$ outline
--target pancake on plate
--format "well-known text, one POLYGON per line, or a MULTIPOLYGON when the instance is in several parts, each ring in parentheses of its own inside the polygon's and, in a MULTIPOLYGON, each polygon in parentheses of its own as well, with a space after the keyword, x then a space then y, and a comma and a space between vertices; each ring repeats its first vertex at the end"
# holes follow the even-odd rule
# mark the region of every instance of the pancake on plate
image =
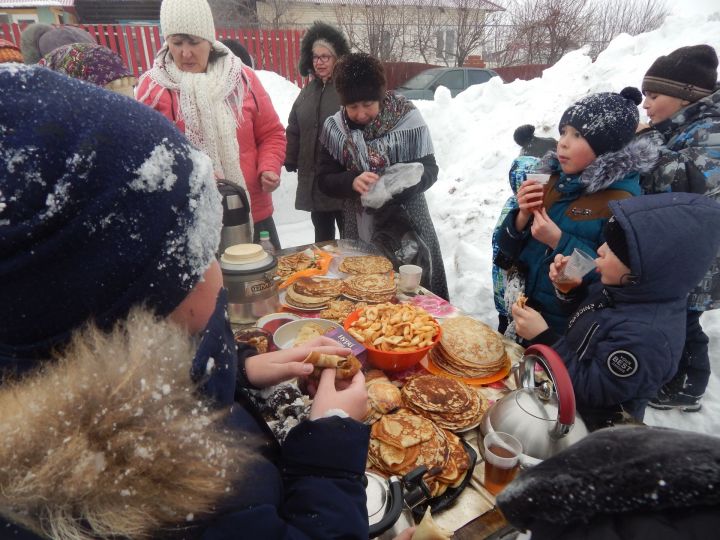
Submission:
POLYGON ((355 300, 375 303, 388 302, 394 298, 396 291, 396 285, 393 279, 386 274, 362 274, 350 276, 343 281, 342 294, 345 296, 355 300))
POLYGON ((339 266, 339 271, 350 274, 380 274, 389 272, 393 270, 393 266, 391 261, 385 257, 381 256, 367 255, 369 256, 359 256, 345 257, 339 266))

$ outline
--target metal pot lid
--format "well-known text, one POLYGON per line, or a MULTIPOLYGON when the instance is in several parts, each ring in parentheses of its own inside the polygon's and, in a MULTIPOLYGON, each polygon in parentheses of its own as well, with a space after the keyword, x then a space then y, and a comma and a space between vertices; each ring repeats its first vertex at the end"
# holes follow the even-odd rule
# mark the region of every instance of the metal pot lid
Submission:
POLYGON ((266 254, 264 258, 255 262, 243 264, 235 264, 227 262, 221 258, 220 265, 223 273, 231 275, 245 275, 265 272, 273 269, 277 267, 277 261, 276 257, 263 251, 266 254))
POLYGON ((557 418, 558 410, 557 400, 553 398, 546 400, 541 399, 539 390, 526 389, 524 388, 515 392, 515 400, 518 406, 526 413, 538 419, 554 422, 557 418))
POLYGON ((381 521, 387 511, 390 494, 388 483, 386 479, 372 472, 366 472, 365 475, 367 479, 366 493, 367 499, 367 508, 369 524, 373 525, 381 521))

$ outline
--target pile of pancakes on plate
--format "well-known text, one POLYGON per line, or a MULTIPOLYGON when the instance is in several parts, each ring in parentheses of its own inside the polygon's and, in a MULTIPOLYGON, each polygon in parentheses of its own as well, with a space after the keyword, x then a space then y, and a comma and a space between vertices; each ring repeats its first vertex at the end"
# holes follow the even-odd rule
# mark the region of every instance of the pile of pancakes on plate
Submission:
POLYGON ((288 305, 302 309, 314 310, 326 308, 329 302, 340 296, 343 284, 342 280, 333 278, 315 277, 303 277, 299 278, 293 283, 287 287, 286 292, 285 301, 288 305))
POLYGON ((314 268, 317 267, 314 257, 309 256, 303 252, 299 252, 279 257, 276 271, 276 275, 283 279, 287 278, 296 272, 310 268, 314 268))
POLYGON ((451 431, 462 431, 478 425, 482 416, 489 406, 488 401, 474 389, 462 382, 445 377, 430 375, 422 375, 413 378, 406 382, 402 389, 402 397, 407 408, 420 415, 430 419, 439 426, 451 431))
POLYGON ((368 405, 364 422, 369 425, 379 420, 384 414, 388 414, 402 407, 403 403, 402 397, 400 389, 391 382, 384 372, 377 370, 370 370, 365 376, 366 386, 368 397, 368 405))
POLYGON ((392 263, 387 257, 373 255, 353 256, 345 257, 339 266, 338 270, 351 275, 344 280, 342 292, 344 296, 355 300, 373 303, 387 302, 393 299, 396 293, 396 284, 390 272, 394 269, 392 263))
POLYGON ((334 321, 342 324, 349 315, 356 310, 367 307, 367 302, 356 302, 351 300, 341 299, 333 299, 335 300, 330 300, 326 308, 319 312, 319 317, 321 318, 334 321))
POLYGON ((371 436, 368 457, 368 467, 386 476, 395 475, 401 476, 421 465, 427 466, 428 472, 424 478, 433 498, 441 495, 450 487, 458 487, 462 482, 470 466, 470 458, 460 440, 455 434, 440 427, 430 420, 414 413, 407 409, 402 408, 391 414, 384 414, 371 426, 371 436))
POLYGON ((499 372, 506 366, 508 359, 505 349, 502 336, 490 327, 476 320, 466 316, 446 319, 442 324, 442 338, 429 353, 430 358, 436 366, 453 375, 465 378, 482 378, 491 376, 499 372))
POLYGON ((389 274, 359 274, 350 276, 343 281, 342 290, 342 294, 351 299, 372 303, 390 302, 395 296, 396 292, 396 285, 394 280, 389 274))

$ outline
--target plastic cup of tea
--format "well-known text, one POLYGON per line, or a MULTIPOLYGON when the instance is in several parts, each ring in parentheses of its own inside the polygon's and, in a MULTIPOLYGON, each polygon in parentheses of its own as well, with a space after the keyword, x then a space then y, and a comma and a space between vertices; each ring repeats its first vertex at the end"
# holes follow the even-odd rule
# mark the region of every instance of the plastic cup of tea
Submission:
POLYGON ((547 184, 550 178, 551 174, 539 173, 526 173, 526 180, 533 180, 538 183, 542 185, 547 184))
POLYGON ((511 482, 517 473, 520 463, 519 459, 523 449, 520 441, 508 433, 492 431, 483 438, 485 465, 485 476, 484 485, 487 490, 494 495, 500 493, 505 486, 511 482))
POLYGON ((556 288, 564 293, 570 289, 566 287, 574 284, 581 279, 596 266, 595 257, 577 248, 575 248, 569 258, 564 269, 557 277, 555 281, 556 288))
POLYGON ((403 265, 399 267, 399 281, 398 286, 402 293, 417 293, 419 289, 423 270, 422 267, 415 265, 403 265))

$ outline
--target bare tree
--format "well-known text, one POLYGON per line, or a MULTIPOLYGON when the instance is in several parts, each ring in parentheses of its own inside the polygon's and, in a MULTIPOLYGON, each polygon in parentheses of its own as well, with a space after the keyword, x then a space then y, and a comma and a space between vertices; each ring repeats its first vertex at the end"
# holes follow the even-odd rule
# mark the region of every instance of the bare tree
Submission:
POLYGON ((270 27, 276 29, 286 28, 297 24, 297 16, 293 14, 291 9, 292 5, 292 0, 262 0, 262 3, 266 4, 269 9, 258 16, 260 24, 265 27, 270 27))
POLYGON ((601 51, 605 49, 611 40, 623 32, 634 35, 653 30, 660 27, 670 12, 663 0, 607 0, 602 3, 602 9, 597 9, 593 27, 591 55, 595 58, 601 51))
POLYGON ((411 50, 420 55, 425 63, 430 64, 435 63, 437 52, 437 34, 441 19, 441 0, 427 0, 412 7, 408 7, 409 12, 407 18, 411 27, 411 36, 409 46, 411 50))
POLYGON ((256 26, 258 21, 257 14, 256 0, 209 0, 209 4, 211 8, 216 25, 220 28, 234 26, 256 26))
POLYGON ((346 4, 336 4, 335 11, 339 27, 344 31, 352 48, 365 52, 383 61, 394 61, 402 58, 408 46, 408 35, 407 12, 402 5, 388 0, 365 0, 361 3, 353 3, 352 9, 346 4))
POLYGON ((455 41, 452 53, 454 65, 462 66, 469 55, 480 48, 485 43, 489 36, 486 29, 487 23, 490 19, 489 14, 495 10, 492 4, 483 0, 450 0, 451 7, 447 11, 447 26, 454 34, 455 41))

